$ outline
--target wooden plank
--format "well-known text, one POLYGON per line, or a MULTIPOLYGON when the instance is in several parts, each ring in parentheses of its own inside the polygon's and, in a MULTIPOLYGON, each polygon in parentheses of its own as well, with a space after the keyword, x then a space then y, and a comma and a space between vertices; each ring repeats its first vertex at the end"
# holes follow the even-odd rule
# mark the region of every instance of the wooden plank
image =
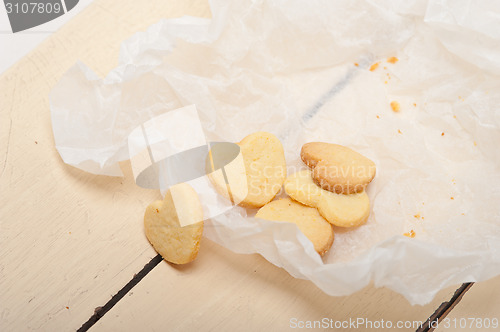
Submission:
POLYGON ((126 38, 165 17, 177 17, 187 14, 209 17, 209 8, 206 1, 172 1, 157 0, 145 2, 130 1, 97 0, 76 17, 0 77, 0 331, 44 330, 49 331, 75 330, 91 316, 96 306, 102 305, 139 271, 155 254, 143 233, 142 217, 145 207, 160 194, 156 191, 144 190, 134 184, 129 165, 124 163, 126 178, 115 178, 91 175, 63 164, 54 147, 48 100, 49 91, 67 69, 80 59, 102 76, 116 66, 120 43, 126 38))
POLYGON ((446 318, 439 323, 438 327, 435 331, 439 332, 448 331, 464 331, 468 330, 473 331, 496 331, 500 330, 500 275, 489 280, 482 282, 476 282, 464 296, 461 300, 447 316, 446 318), (492 323, 496 318, 496 324, 492 323))
MULTIPOLYGON (((419 321, 423 323, 443 301, 448 301, 457 287, 450 287, 440 292, 432 302, 424 306, 412 306, 400 295, 385 288, 378 289, 370 286, 350 296, 340 297, 329 297, 309 281, 294 279, 285 271, 272 265, 259 255, 237 255, 204 238, 197 261, 185 266, 175 266, 162 262, 156 267, 101 319, 92 327, 92 331, 136 331, 140 330, 157 331, 243 331, 281 331, 291 329, 300 322, 328 319, 347 321, 361 318, 372 321, 389 320, 395 325, 400 321, 419 321)), ((415 332, 417 326, 406 330, 415 332)), ((369 330, 358 326, 360 331, 369 330)), ((355 330, 348 328, 342 330, 355 330)))
POLYGON ((416 332, 421 332, 434 331, 438 326, 440 321, 445 320, 447 316, 461 300, 466 293, 471 289, 474 284, 472 281, 467 283, 463 283, 455 292, 451 298, 447 301, 443 302, 427 320, 416 332))

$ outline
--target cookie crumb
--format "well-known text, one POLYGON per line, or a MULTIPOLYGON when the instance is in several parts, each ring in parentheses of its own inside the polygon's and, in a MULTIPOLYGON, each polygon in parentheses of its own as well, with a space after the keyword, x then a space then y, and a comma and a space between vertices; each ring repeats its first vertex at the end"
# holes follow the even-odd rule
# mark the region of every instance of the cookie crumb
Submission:
POLYGON ((473 142, 475 147, 476 145, 477 147, 477 142, 476 141, 473 142))
POLYGON ((454 115, 453 118, 457 119, 456 115, 454 115))
POLYGON ((383 82, 386 84, 389 82, 387 81, 383 82))
POLYGON ((157 208, 156 207, 156 212, 159 213, 159 209, 157 208))
POLYGON ((415 103, 413 103, 413 106, 416 107, 418 105, 415 103))
POLYGON ((410 230, 410 232, 402 234, 405 236, 412 238, 414 238, 416 234, 415 234, 414 230, 410 230))
POLYGON ((33 142, 36 144, 38 144, 38 142, 36 141, 33 142))
POLYGON ((421 217, 419 213, 416 213, 418 214, 414 215, 415 218, 420 219, 421 217))
POLYGON ((379 115, 376 115, 377 119, 380 119, 379 115))
POLYGON ((398 129, 398 133, 401 134, 403 133, 398 129))
POLYGON ((400 110, 400 104, 396 101, 392 101, 390 104, 391 107, 394 112, 399 112, 400 110))
POLYGON ((69 307, 67 306, 64 308, 69 309, 69 307))
POLYGON ((69 235, 71 235, 71 232, 69 232, 69 235))
POLYGON ((444 132, 443 133, 442 131, 441 136, 444 136, 444 132))
POLYGON ((395 64, 399 59, 396 57, 389 57, 387 60, 388 64, 389 63, 395 64))
POLYGON ((451 200, 454 200, 454 197, 450 197, 451 200))
POLYGON ((358 63, 354 63, 354 64, 357 68, 359 65, 358 63))
POLYGON ((379 66, 379 62, 378 62, 376 63, 375 63, 371 66, 369 70, 371 71, 375 71, 378 67, 379 66))

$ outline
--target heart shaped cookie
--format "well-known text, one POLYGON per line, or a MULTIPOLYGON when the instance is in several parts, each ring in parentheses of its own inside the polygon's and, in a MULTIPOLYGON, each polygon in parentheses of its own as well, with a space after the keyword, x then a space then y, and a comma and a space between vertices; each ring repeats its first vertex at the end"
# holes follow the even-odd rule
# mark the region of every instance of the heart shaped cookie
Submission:
POLYGON ((197 194, 187 183, 182 183, 173 186, 168 190, 163 201, 159 200, 154 202, 147 207, 145 212, 144 219, 145 232, 149 241, 158 253, 167 261, 176 264, 184 264, 193 261, 197 256, 203 231, 203 214, 202 207, 197 194))
POLYGON ((303 144, 301 151, 301 157, 305 164, 310 167, 313 171, 312 175, 314 182, 324 189, 336 193, 349 194, 362 192, 365 188, 374 178, 376 171, 375 163, 369 159, 354 151, 344 146, 334 144, 318 142, 303 144))
POLYGON ((354 227, 365 223, 368 218, 370 211, 370 205, 368 196, 365 191, 348 195, 332 193, 319 187, 313 180, 310 170, 306 169, 289 176, 285 181, 284 187, 286 193, 295 200, 311 207, 316 208, 319 212, 327 221, 336 226, 343 227, 354 227))
POLYGON ((243 160, 242 164, 237 158, 225 168, 225 179, 220 169, 209 175, 209 177, 219 193, 223 194, 227 199, 230 195, 233 202, 244 207, 255 208, 261 207, 272 200, 280 190, 286 177, 286 164, 283 147, 278 138, 272 134, 265 132, 256 132, 246 137, 238 143, 243 160), (246 178, 245 182, 242 177, 246 178))
POLYGON ((334 240, 334 234, 332 226, 319 214, 317 209, 306 206, 296 202, 288 198, 273 201, 260 208, 255 217, 273 221, 288 222, 295 223, 299 229, 313 244, 316 251, 322 256, 331 248, 334 240))

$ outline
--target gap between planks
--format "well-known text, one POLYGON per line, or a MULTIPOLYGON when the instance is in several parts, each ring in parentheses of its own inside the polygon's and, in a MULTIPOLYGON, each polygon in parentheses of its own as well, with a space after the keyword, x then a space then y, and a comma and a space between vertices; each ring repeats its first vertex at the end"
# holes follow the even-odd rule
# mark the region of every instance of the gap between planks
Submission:
MULTIPOLYGON (((151 261, 144 266, 142 270, 135 274, 131 280, 122 288, 104 305, 96 307, 94 313, 76 332, 86 332, 109 311, 149 273, 163 260, 160 254, 156 255, 151 261)), ((435 330, 436 322, 443 320, 460 301, 467 291, 473 286, 474 282, 470 282, 466 283, 463 283, 455 292, 449 301, 442 302, 440 306, 435 311, 416 332, 431 332, 435 330)))
POLYGON ((137 284, 155 267, 163 260, 160 254, 158 254, 148 263, 144 266, 142 270, 135 274, 133 278, 122 288, 104 305, 96 308, 93 315, 76 331, 78 332, 83 332, 87 331, 101 318, 133 288, 137 284))
POLYGON ((473 286, 474 282, 467 282, 469 283, 464 283, 456 290, 454 294, 450 300, 442 303, 436 310, 416 332, 430 332, 434 331, 439 324, 454 308, 461 300, 467 291, 473 286))

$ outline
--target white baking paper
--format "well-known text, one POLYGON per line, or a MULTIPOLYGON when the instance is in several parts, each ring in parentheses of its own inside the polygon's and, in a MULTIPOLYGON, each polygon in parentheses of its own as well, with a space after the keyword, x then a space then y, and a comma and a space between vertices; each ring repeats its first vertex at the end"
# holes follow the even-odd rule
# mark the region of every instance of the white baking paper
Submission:
POLYGON ((121 49, 119 66, 101 80, 84 64, 78 63, 63 76, 50 95, 52 118, 56 147, 65 162, 90 173, 121 176, 118 162, 129 159, 127 140, 133 129, 162 113, 195 104, 207 141, 237 142, 254 131, 271 131, 283 141, 290 175, 302 166, 299 155, 301 145, 312 140, 346 145, 372 159, 377 164, 377 176, 367 189, 371 202, 371 214, 367 224, 353 229, 336 229, 335 241, 330 252, 322 260, 296 226, 253 218, 255 211, 236 207, 206 221, 205 236, 237 253, 259 253, 272 263, 287 270, 294 277, 308 279, 330 295, 348 295, 364 287, 372 280, 377 287, 385 286, 402 294, 413 304, 426 304, 442 287, 463 282, 484 280, 500 274, 500 8, 494 1, 293 1, 210 1, 213 19, 186 17, 162 21, 124 42, 121 49), (400 112, 391 111, 392 100, 400 104, 400 112), (399 58, 395 64, 385 61, 392 56, 399 58), (402 235, 412 231, 416 234, 413 239, 402 235))

